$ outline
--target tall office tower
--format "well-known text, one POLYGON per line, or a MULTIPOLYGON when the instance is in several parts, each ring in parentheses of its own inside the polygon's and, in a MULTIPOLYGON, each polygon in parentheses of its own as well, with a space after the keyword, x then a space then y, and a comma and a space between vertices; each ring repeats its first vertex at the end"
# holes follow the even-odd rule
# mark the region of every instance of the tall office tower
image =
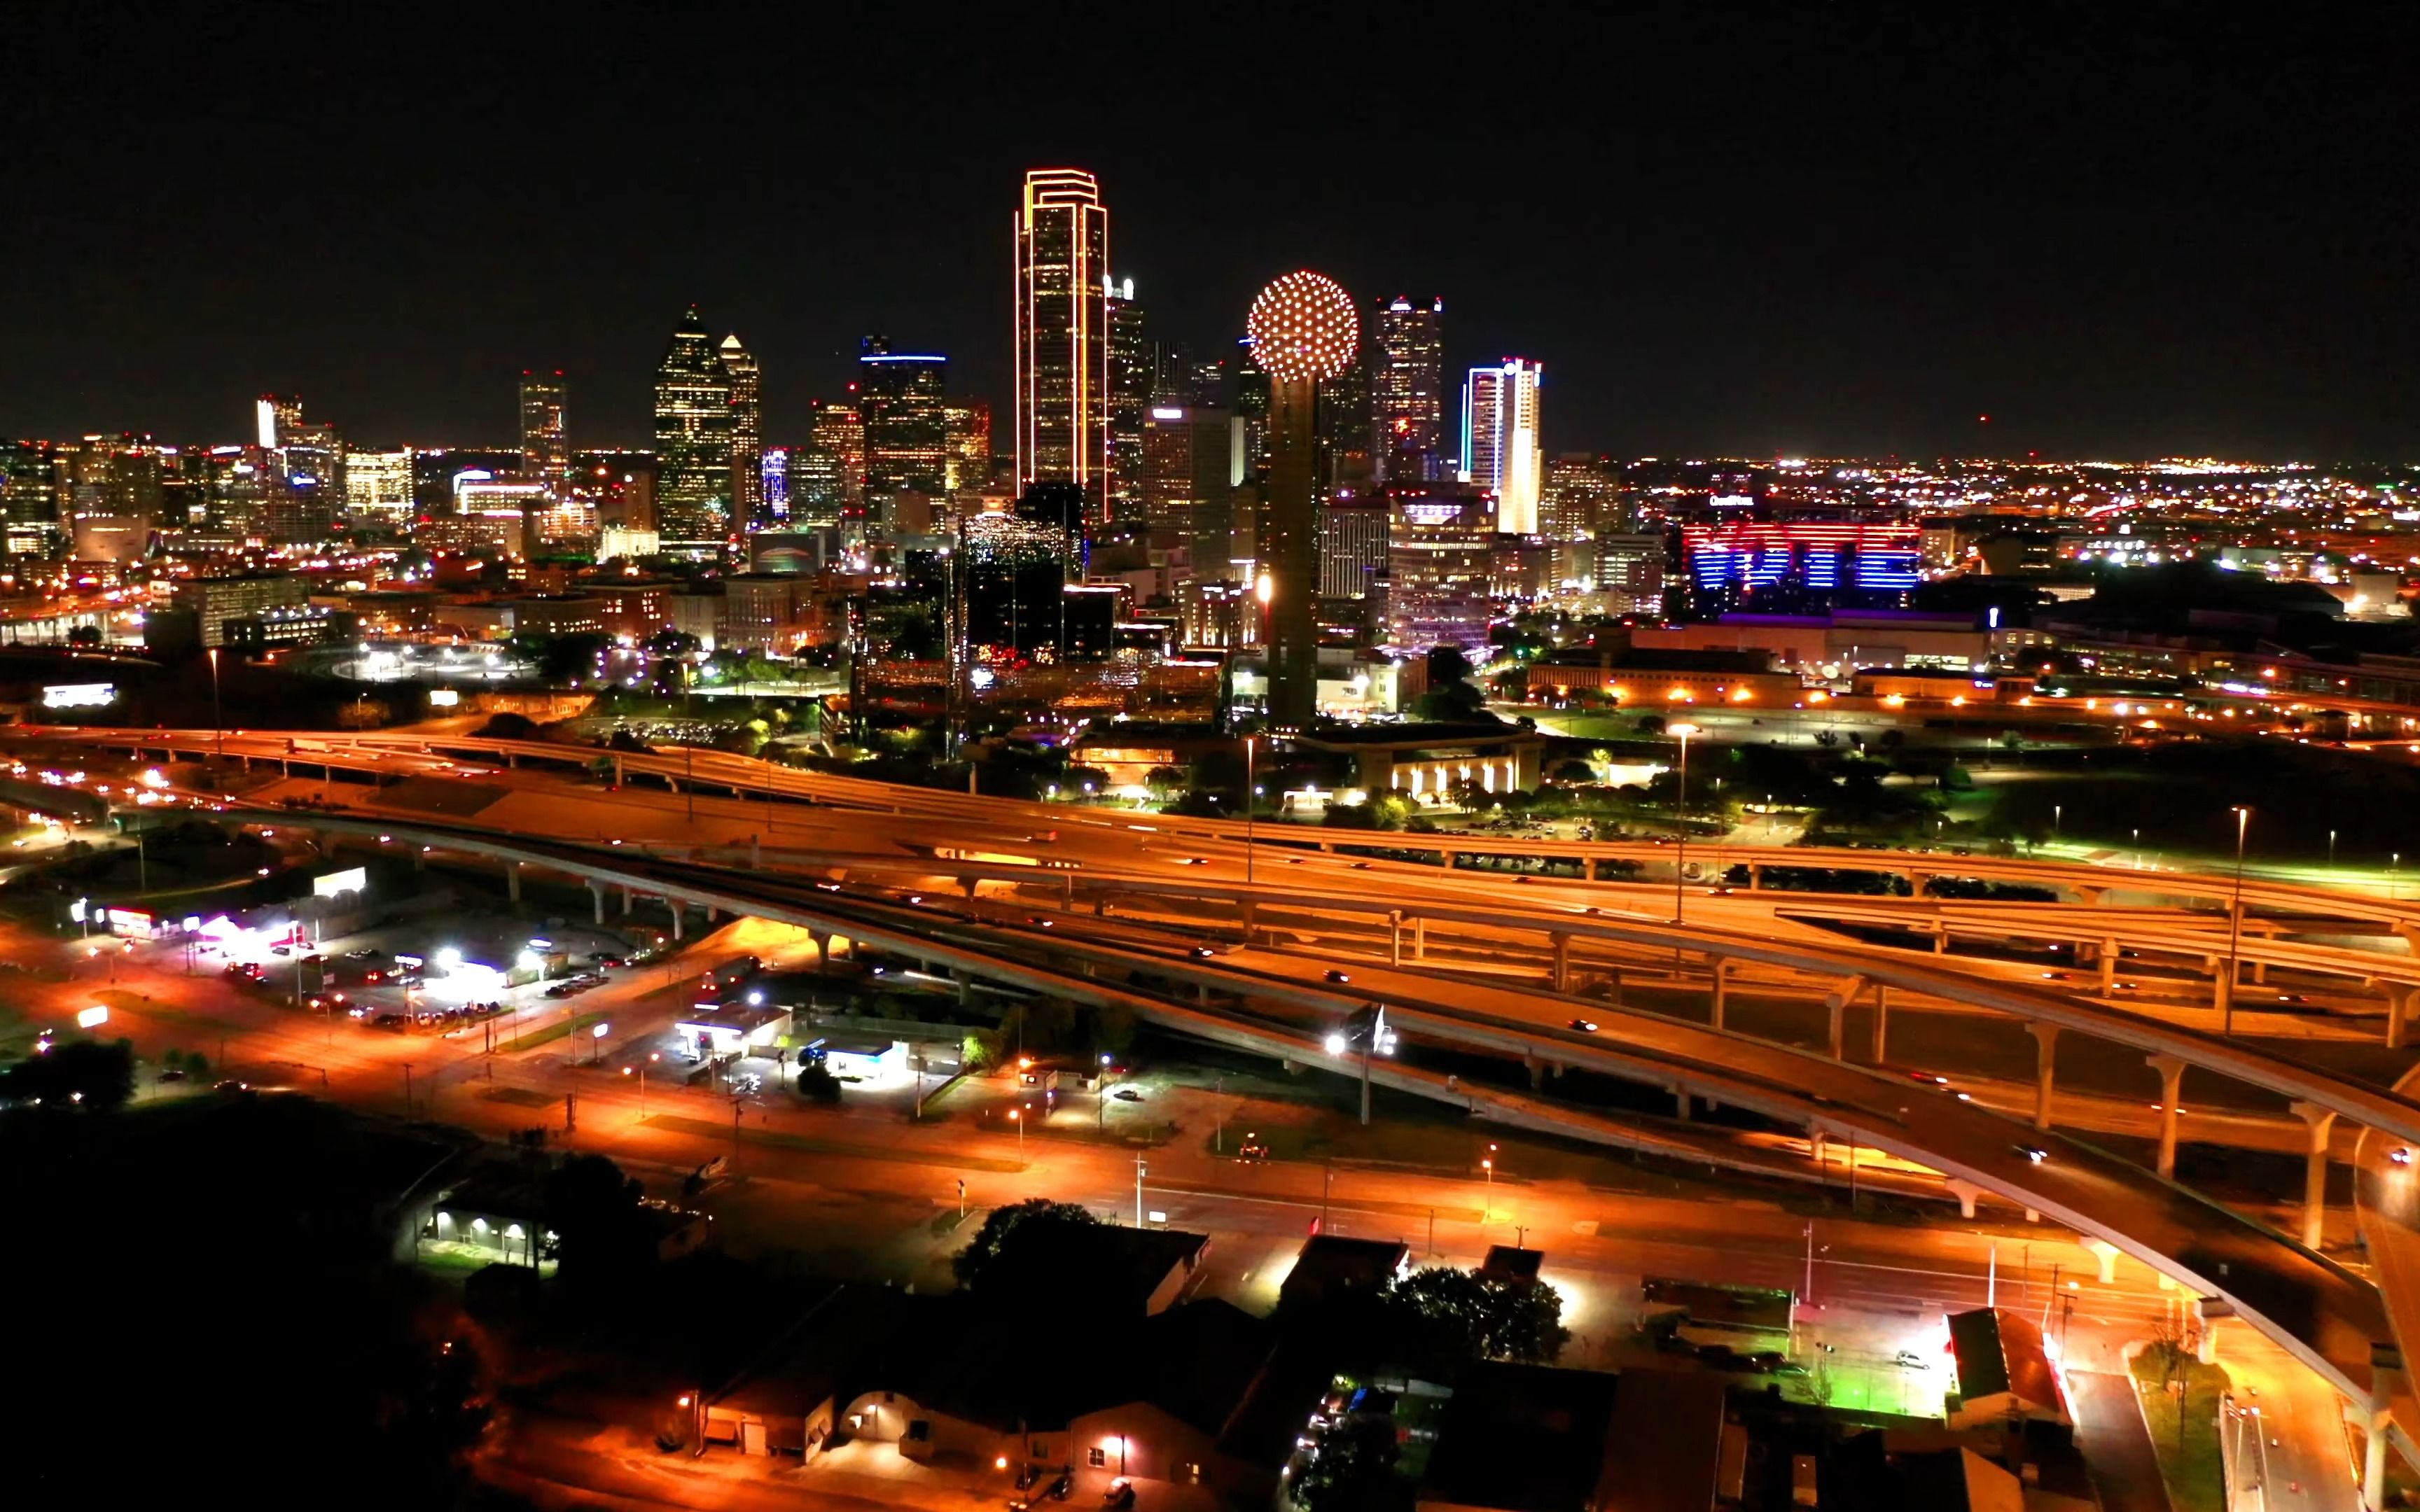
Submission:
POLYGON ((790 519, 790 470, 793 451, 786 447, 768 447, 764 450, 759 477, 765 523, 784 524, 790 519))
POLYGON ((348 513, 359 523, 381 520, 396 524, 408 521, 413 509, 412 455, 408 449, 386 452, 349 452, 346 458, 346 504, 348 513))
POLYGON ((721 341, 717 354, 729 382, 732 498, 735 519, 750 529, 764 525, 762 415, 759 363, 733 333, 721 341))
POLYGON ((874 335, 861 339, 860 398, 864 426, 864 503, 870 515, 887 516, 899 494, 912 491, 931 498, 944 495, 947 486, 947 359, 944 355, 892 353, 885 337, 874 335))
POLYGON ((520 381, 519 397, 523 472, 530 476, 555 485, 563 484, 570 463, 565 418, 568 387, 560 369, 548 376, 525 370, 520 381))
POLYGON ((1094 521, 1105 509, 1109 457, 1107 426, 1109 332, 1107 296, 1109 243, 1108 214, 1092 174, 1076 169, 1041 169, 1028 172, 1015 225, 1015 351, 1016 479, 1019 486, 1045 481, 1073 482, 1085 489, 1094 521))
POLYGON ((655 448, 658 459, 657 508, 661 543, 669 549, 721 548, 730 533, 732 519, 732 411, 729 376, 693 304, 675 331, 658 370, 655 390, 655 448))
POLYGON ((1240 342, 1232 371, 1233 400, 1232 408, 1240 423, 1246 481, 1257 483, 1264 479, 1270 463, 1269 419, 1272 402, 1271 376, 1254 356, 1249 337, 1240 342))
POLYGON ((5 530, 5 546, 8 557, 49 555, 64 539, 54 450, 48 442, 31 440, 0 444, 0 530, 5 530))
POLYGON ((1368 598, 1375 582, 1388 575, 1390 504, 1383 491, 1370 490, 1352 496, 1340 496, 1323 503, 1319 512, 1319 593, 1323 598, 1368 598))
POLYGON ((951 495, 989 486, 992 475, 991 444, 991 414, 988 400, 962 396, 946 402, 944 417, 946 432, 945 487, 951 495))
POLYGON ((1366 347, 1354 363, 1331 379, 1322 380, 1317 389, 1315 426, 1318 485, 1324 497, 1342 486, 1367 480, 1372 473, 1370 378, 1366 347))
POLYGON ((1461 478, 1497 494, 1499 530, 1507 534, 1536 534, 1542 473, 1539 419, 1542 365, 1515 356, 1496 366, 1469 369, 1464 393, 1461 478))
MULTIPOLYGON (((967 519, 964 528, 965 656, 976 663, 1025 659, 1055 661, 1063 640, 1065 589, 1070 576, 1066 532, 1058 522, 994 512, 967 519)), ((1079 516, 1084 501, 1078 491, 1076 505, 1079 516)), ((1047 489, 1071 486, 1047 484, 1036 486, 1047 489)))
POLYGON ((1144 310, 1135 301, 1133 279, 1110 284, 1107 291, 1109 328, 1108 378, 1109 516, 1119 521, 1140 519, 1143 515, 1143 413, 1154 403, 1155 355, 1146 336, 1144 310))
POLYGON ((1497 520, 1485 492, 1474 486, 1398 483, 1383 489, 1389 507, 1388 535, 1388 640, 1391 647, 1420 653, 1442 644, 1471 651, 1486 645, 1492 607, 1491 589, 1497 520))
POLYGON ((1140 505, 1149 531, 1171 532, 1188 548, 1189 577, 1197 580, 1223 579, 1231 576, 1233 475, 1233 421, 1225 409, 1155 404, 1146 409, 1141 440, 1142 467, 1140 505))
POLYGON ((1442 477, 1444 448, 1442 299, 1418 304, 1399 295, 1376 312, 1373 339, 1371 396, 1373 475, 1379 482, 1426 482, 1442 477))
POLYGON ((862 515, 865 460, 865 434, 862 413, 854 404, 814 399, 809 444, 799 467, 793 491, 795 523, 810 526, 836 526, 851 509, 862 515))
POLYGON ((1317 664, 1315 599, 1317 593, 1317 521, 1314 510, 1314 412, 1317 385, 1347 371, 1357 359, 1357 318, 1351 298, 1333 280, 1308 270, 1284 274, 1264 288, 1250 309, 1248 325, 1252 358, 1269 380, 1269 468, 1264 521, 1257 544, 1259 573, 1255 587, 1266 608, 1267 718, 1277 730, 1307 730, 1316 713, 1317 664))
POLYGON ((1545 463, 1541 500, 1541 531, 1558 548, 1558 565, 1555 576, 1559 582, 1574 581, 1590 575, 1575 569, 1583 558, 1569 548, 1625 529, 1624 479, 1621 465, 1611 458, 1583 453, 1560 455, 1545 463))
POLYGON ((287 432, 301 423, 302 400, 296 395, 262 394, 256 404, 256 444, 265 451, 274 450, 285 444, 287 432))

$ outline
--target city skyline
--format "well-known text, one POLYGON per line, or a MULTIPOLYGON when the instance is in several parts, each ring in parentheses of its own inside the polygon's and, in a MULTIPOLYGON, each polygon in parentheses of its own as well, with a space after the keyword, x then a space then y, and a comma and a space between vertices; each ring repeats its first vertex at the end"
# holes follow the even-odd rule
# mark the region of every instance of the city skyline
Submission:
MULTIPOLYGON (((2395 143, 2410 139, 2407 97, 2368 71, 2401 40, 2317 25, 2103 26, 2072 39, 2051 28, 1750 28, 1708 38, 1667 23, 1592 79, 1583 35, 1535 38, 1535 157, 1508 164, 1484 207, 1454 203, 1478 149, 1415 121, 1384 138, 1398 176, 1264 171, 1261 154, 1227 140, 1121 131, 1073 91, 965 142, 921 122, 876 139, 849 173, 850 236, 814 236, 812 140, 881 108, 876 84, 842 84, 784 130, 754 131, 750 89, 724 92, 735 128, 715 134, 715 183, 800 183, 739 213, 683 220, 644 213, 690 147, 633 138, 634 38, 556 39, 593 69, 560 108, 565 167, 500 211, 487 204, 473 131, 426 113, 400 126, 347 90, 289 99, 275 135, 324 143, 345 161, 292 224, 122 186, 118 164, 143 161, 162 185, 239 158, 266 127, 240 100, 162 131, 180 21, 68 105, 40 77, 1 103, 12 139, 44 183, 0 263, 17 363, 0 379, 0 431, 27 437, 135 430, 181 439, 236 435, 249 395, 300 391, 370 443, 503 440, 494 385, 524 368, 568 374, 590 443, 644 444, 648 374, 666 311, 697 301, 764 360, 767 440, 795 441, 812 397, 836 397, 864 331, 953 357, 962 387, 1008 415, 1013 357, 999 298, 1016 182, 1037 164, 1082 164, 1119 210, 1116 277, 1135 279, 1157 331, 1203 351, 1222 349, 1251 290, 1286 267, 1319 266, 1376 297, 1409 289, 1450 299, 1449 372, 1522 351, 1558 375, 1545 447, 1639 454, 2400 456, 2415 402, 2406 351, 2420 329, 2405 257, 2412 215, 2395 143), (639 206, 648 235, 607 234, 594 207, 639 206), (1618 118, 1584 113, 1594 83, 1625 90, 1618 118), (1719 87, 1684 66, 1722 43, 1719 87)), ((1158 74, 1153 52, 1094 39, 1037 61, 1013 40, 968 36, 929 60, 939 94, 976 99, 1010 78, 1146 77, 1180 98, 1224 76, 1217 47, 1158 74)), ((1341 162, 1375 145, 1363 110, 1336 108, 1309 128, 1301 162, 1341 162)), ((1339 20, 1309 24, 1342 101, 1374 87, 1353 64, 1373 35, 1339 20)))

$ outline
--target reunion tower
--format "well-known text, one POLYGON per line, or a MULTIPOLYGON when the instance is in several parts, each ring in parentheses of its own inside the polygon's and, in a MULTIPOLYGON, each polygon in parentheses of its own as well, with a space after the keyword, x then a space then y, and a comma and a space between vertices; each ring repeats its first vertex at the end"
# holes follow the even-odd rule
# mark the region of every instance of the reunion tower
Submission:
POLYGON ((1308 270, 1284 273, 1263 289, 1250 309, 1247 328, 1254 358, 1271 378, 1268 486, 1264 530, 1258 544, 1258 593, 1263 602, 1268 689, 1265 712, 1272 729, 1299 731, 1309 728, 1315 713, 1317 679, 1315 595, 1318 579, 1316 517, 1312 488, 1314 397, 1317 382, 1339 377, 1350 367, 1357 342, 1357 317, 1351 299, 1335 281, 1308 270))

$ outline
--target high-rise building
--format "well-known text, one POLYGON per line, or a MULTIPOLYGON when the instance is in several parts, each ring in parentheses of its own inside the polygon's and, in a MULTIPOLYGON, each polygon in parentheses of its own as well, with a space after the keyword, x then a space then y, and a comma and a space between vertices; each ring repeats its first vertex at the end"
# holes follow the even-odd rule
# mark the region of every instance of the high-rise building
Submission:
POLYGON ((1539 421, 1542 365, 1514 356, 1495 366, 1469 369, 1464 393, 1461 478, 1494 492, 1498 499, 1498 527, 1504 533, 1537 534, 1542 466, 1539 421))
POLYGON ((412 453, 407 449, 389 452, 348 452, 345 470, 347 511, 357 520, 407 520, 413 509, 412 453))
POLYGON ((865 465, 865 431, 862 413, 853 403, 814 400, 809 443, 798 468, 793 488, 794 523, 804 526, 834 526, 851 510, 862 517, 865 465))
POLYGON ((1498 521, 1488 494, 1475 486, 1391 484, 1383 490, 1389 508, 1388 532, 1388 640, 1399 650, 1421 652, 1443 644, 1469 651, 1486 645, 1491 610, 1491 583, 1498 521))
POLYGON ((785 524, 790 517, 790 494, 789 476, 792 449, 785 447, 765 448, 759 475, 764 520, 768 524, 785 524))
POLYGON ((1323 598, 1366 598, 1389 570, 1390 503, 1383 492, 1369 491, 1329 499, 1320 506, 1319 593, 1323 598))
POLYGON ((659 367, 655 390, 655 439, 659 468, 656 494, 659 526, 664 547, 671 549, 721 548, 730 533, 732 519, 731 395, 729 376, 693 304, 676 327, 659 367))
POLYGON ((752 530, 766 524, 762 475, 763 449, 759 364, 734 333, 722 340, 717 352, 729 384, 732 501, 735 520, 752 530))
POLYGON ((912 492, 940 498, 947 491, 947 357, 937 354, 892 353, 886 338, 872 334, 861 341, 860 399, 864 429, 864 501, 869 513, 884 513, 900 493, 912 492))
POLYGON ((1601 532, 1619 532, 1626 526, 1623 517, 1624 481, 1621 464, 1610 458, 1581 453, 1559 455, 1545 464, 1540 508, 1540 531, 1557 543, 1584 540, 1601 532))
POLYGON ((1154 352, 1147 339, 1144 311, 1135 301, 1133 279, 1111 282, 1107 290, 1109 331, 1108 377, 1109 517, 1121 522, 1143 517, 1143 413, 1154 403, 1155 375, 1154 352))
POLYGON ((1060 521, 1015 514, 985 514, 968 520, 964 528, 965 633, 968 656, 974 661, 1056 660, 1063 639, 1064 592, 1070 574, 1068 533, 1060 521))
POLYGON ((945 487, 952 496, 987 486, 992 477, 991 444, 991 414, 988 401, 981 398, 964 397, 950 400, 945 407, 945 487))
POLYGON ((566 421, 567 385, 560 369, 548 376, 525 370, 520 381, 519 402, 524 473, 550 483, 561 484, 567 474, 569 463, 566 421))
POLYGON ((279 395, 262 394, 256 404, 256 444, 265 451, 272 451, 284 445, 288 432, 301 423, 302 401, 298 395, 279 395))
POLYGON ((1108 428, 1109 326, 1108 301, 1109 218, 1094 176, 1081 170, 1055 168, 1028 171, 1015 224, 1016 475, 1020 487, 1035 482, 1068 481, 1085 488, 1095 521, 1103 515, 1109 473, 1108 428))
POLYGON ((1443 347, 1441 330, 1442 299, 1417 303, 1400 295, 1378 309, 1373 324, 1371 390, 1373 475, 1379 482, 1427 482, 1442 477, 1444 444, 1443 347))
POLYGON ((1355 363, 1340 374, 1318 384, 1315 424, 1317 482, 1324 497, 1341 487, 1368 480, 1372 471, 1370 376, 1366 345, 1355 363))
POLYGON ((64 539, 53 447, 41 440, 0 444, 0 528, 4 528, 6 550, 10 557, 49 555, 64 539))
POLYGON ((1145 524, 1153 532, 1170 532, 1187 546, 1190 561, 1189 576, 1199 580, 1231 577, 1232 497, 1234 488, 1233 419, 1225 409, 1155 404, 1146 408, 1141 442, 1140 510, 1145 524))

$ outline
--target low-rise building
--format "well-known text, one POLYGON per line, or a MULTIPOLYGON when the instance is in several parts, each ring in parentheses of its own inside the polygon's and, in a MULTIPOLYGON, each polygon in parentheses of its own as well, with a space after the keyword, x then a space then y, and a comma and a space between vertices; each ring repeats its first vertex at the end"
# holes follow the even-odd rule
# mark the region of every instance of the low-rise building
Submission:
POLYGON ((1592 1508, 1619 1508, 1625 1512, 1710 1512, 1715 1504, 1726 1429, 1725 1383, 1713 1376, 1639 1369, 1616 1374, 1491 1363, 1471 1366, 1457 1381, 1418 1494, 1419 1512, 1580 1512, 1592 1508))
POLYGON ((1534 732, 1508 724, 1404 723, 1365 725, 1296 737, 1298 748, 1348 754, 1354 761, 1354 783, 1373 794, 1403 790, 1424 801, 1444 802, 1459 782, 1474 782, 1490 794, 1537 788, 1546 740, 1534 732))
POLYGON ((1371 1290, 1409 1273, 1410 1247, 1400 1241, 1367 1240, 1316 1233, 1306 1241, 1280 1289, 1280 1307, 1313 1305, 1351 1290, 1371 1290))
POLYGON ((2057 1373, 2049 1360, 2041 1332, 2033 1322, 2013 1312, 1986 1308, 1950 1315, 1947 1319, 1956 1369, 1955 1395, 1945 1414, 1950 1428, 1988 1427, 2017 1421, 2042 1422, 2069 1427, 2072 1422, 2057 1373))

